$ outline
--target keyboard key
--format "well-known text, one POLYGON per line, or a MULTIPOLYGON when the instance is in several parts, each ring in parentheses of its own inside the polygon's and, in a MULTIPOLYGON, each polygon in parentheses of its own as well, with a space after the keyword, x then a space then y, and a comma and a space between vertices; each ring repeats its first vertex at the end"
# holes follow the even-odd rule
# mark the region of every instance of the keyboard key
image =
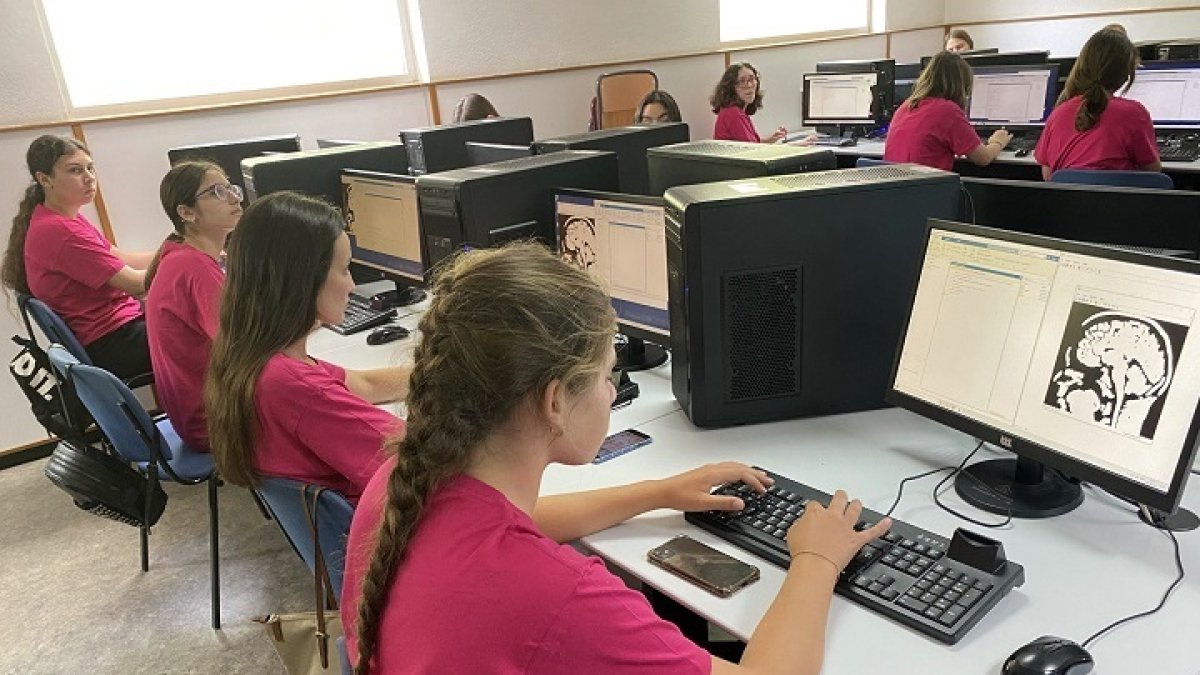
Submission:
POLYGON ((896 603, 916 613, 924 612, 928 608, 928 604, 920 601, 907 595, 900 597, 896 603))
POLYGON ((923 613, 922 611, 923 616, 932 620, 936 620, 942 615, 943 611, 933 606, 929 606, 923 613))
POLYGON ((886 586, 888 586, 895 582, 895 579, 889 575, 883 573, 878 579, 878 581, 886 586))
POLYGON ((891 588, 885 588, 880 592, 880 596, 887 600, 891 601, 895 599, 900 594, 895 589, 891 588))
POLYGON ((961 617, 965 610, 957 606, 953 606, 942 613, 938 620, 942 625, 951 626, 961 617))
POLYGON ((962 594, 961 598, 957 600, 957 604, 961 605, 968 608, 975 604, 983 594, 979 590, 971 589, 962 594))
POLYGON ((879 593, 885 589, 885 585, 877 581, 875 581, 868 586, 868 590, 874 593, 879 593))

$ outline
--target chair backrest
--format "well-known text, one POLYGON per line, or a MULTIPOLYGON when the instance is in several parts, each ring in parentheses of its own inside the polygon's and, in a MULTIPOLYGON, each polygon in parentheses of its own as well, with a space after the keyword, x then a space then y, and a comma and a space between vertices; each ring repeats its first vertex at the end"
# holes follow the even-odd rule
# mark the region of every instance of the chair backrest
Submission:
POLYGON ((69 350, 58 344, 53 344, 46 350, 51 362, 64 380, 73 383, 76 394, 118 454, 128 462, 149 462, 153 460, 152 449, 156 444, 162 458, 172 458, 172 452, 156 426, 127 385, 113 374, 101 368, 80 362, 69 350))
POLYGON ((1066 183, 1164 189, 1174 189, 1174 183, 1170 176, 1160 172, 1068 169, 1062 169, 1053 173, 1050 180, 1057 183, 1066 183))
MULTIPOLYGON (((255 489, 271 511, 277 523, 311 572, 315 573, 314 544, 303 506, 302 495, 307 484, 300 481, 275 477, 261 477, 255 489)), ((317 535, 320 539, 322 553, 335 597, 340 597, 345 561, 345 548, 354 508, 342 494, 332 489, 324 489, 318 498, 315 512, 317 535)))
POLYGON ((598 113, 599 129, 633 125, 637 114, 637 107, 646 94, 658 88, 658 80, 655 72, 648 70, 628 70, 602 74, 597 79, 596 94, 598 113))
POLYGON ((893 164, 891 162, 880 159, 860 157, 856 161, 855 168, 865 168, 888 165, 893 164))
MULTIPOLYGON (((51 344, 56 343, 65 347, 81 364, 92 365, 91 359, 72 331, 61 317, 42 301, 27 294, 18 293, 18 305, 26 318, 31 317, 51 344)), ((31 330, 30 338, 36 340, 31 330)))

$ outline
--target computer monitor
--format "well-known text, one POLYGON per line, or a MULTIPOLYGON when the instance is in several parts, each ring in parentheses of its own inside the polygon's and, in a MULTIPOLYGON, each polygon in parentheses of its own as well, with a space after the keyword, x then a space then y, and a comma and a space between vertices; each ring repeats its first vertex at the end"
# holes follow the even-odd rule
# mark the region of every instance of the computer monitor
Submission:
POLYGON ((473 142, 466 142, 465 146, 467 151, 469 166, 477 166, 529 156, 534 153, 529 145, 514 145, 473 142))
POLYGON ((688 142, 690 138, 688 125, 684 123, 665 123, 608 128, 579 134, 539 140, 532 144, 536 155, 569 149, 610 151, 616 153, 618 158, 620 191, 628 194, 651 195, 647 156, 647 150, 654 147, 688 142))
MULTIPOLYGON (((1011 66, 1044 64, 1048 62, 1049 56, 1049 51, 1020 51, 1016 52, 998 52, 970 54, 962 55, 964 59, 971 67, 982 66, 1011 66)), ((922 71, 927 65, 932 56, 924 56, 921 61, 922 71)))
POLYGON ((468 141, 514 145, 529 145, 533 140, 532 120, 527 117, 514 118, 491 118, 401 131, 400 135, 407 149, 412 174, 417 176, 470 166, 470 159, 465 145, 468 141))
POLYGON ((1054 96, 1056 101, 1063 91, 1067 80, 1077 60, 1077 56, 1064 56, 1060 57, 1049 57, 1046 63, 1058 65, 1057 82, 1055 87, 1054 96))
POLYGON ((291 190, 326 200, 331 204, 340 206, 343 202, 341 171, 350 168, 393 173, 407 173, 405 147, 399 142, 375 142, 355 145, 245 159, 242 163, 242 172, 248 201, 281 190, 291 190))
POLYGON ((897 63, 895 67, 895 78, 893 88, 893 114, 897 107, 910 97, 914 85, 922 70, 922 65, 919 61, 911 63, 897 63))
POLYGON ((683 410, 697 427, 714 427, 847 412, 882 407, 908 299, 906 283, 917 270, 927 217, 957 213, 960 187, 957 174, 915 165, 893 165, 675 187, 666 193, 669 318, 671 322, 672 389, 683 410))
POLYGON ((463 248, 489 248, 515 239, 536 238, 551 246, 555 240, 554 189, 566 187, 611 191, 617 191, 618 173, 616 154, 608 152, 570 150, 420 176, 417 181, 422 227, 422 263, 427 272, 446 257, 463 248))
POLYGON ((1194 460, 1200 421, 1200 343, 1191 332, 1200 322, 1200 263, 1140 254, 933 219, 928 226, 921 260, 887 400, 1016 454, 1018 458, 984 461, 968 467, 955 481, 963 500, 986 510, 1030 518, 1054 516, 1071 510, 1083 500, 1078 479, 1165 513, 1175 511, 1194 460))
POLYGON ((206 143, 175 147, 168 150, 168 158, 171 166, 183 160, 205 160, 214 162, 221 168, 231 182, 246 191, 241 168, 241 160, 263 155, 267 153, 278 153, 297 152, 301 150, 299 135, 289 134, 254 138, 206 143))
POLYGON ((411 285, 424 283, 424 268, 421 263, 419 210, 415 176, 350 169, 341 171, 341 180, 344 197, 343 210, 351 243, 352 261, 375 270, 393 280, 402 280, 411 285))
POLYGON ((579 190, 558 190, 555 194, 556 250, 563 259, 591 273, 610 294, 621 332, 630 339, 618 351, 618 367, 627 370, 640 370, 661 365, 667 358, 662 346, 669 344, 670 326, 668 313, 667 262, 664 203, 661 198, 579 190))
POLYGON ((878 86, 878 73, 808 73, 803 75, 802 110, 802 125, 807 126, 834 125, 874 125, 880 116, 874 105, 875 101, 874 92, 878 86))
POLYGON ((1094 243, 1190 251, 1193 258, 1200 249, 1200 229, 1190 224, 1200 223, 1200 192, 1184 190, 1166 190, 965 177, 961 180, 966 196, 959 219, 981 225, 1031 234, 1094 243))
POLYGON ((999 54, 999 49, 995 47, 991 47, 987 48, 982 48, 966 50, 957 53, 964 57, 982 55, 995 54, 999 54))
POLYGON ((1200 127, 1200 61, 1175 62, 1156 61, 1145 63, 1137 72, 1132 86, 1125 92, 1118 91, 1118 95, 1139 102, 1147 108, 1156 127, 1163 126, 1200 127))
POLYGON ((676 186, 813 171, 818 171, 836 168, 836 158, 832 150, 825 148, 715 140, 705 140, 647 149, 647 155, 651 195, 662 195, 668 189, 676 186))
POLYGON ((1007 126, 1036 125, 1043 124, 1055 105, 1055 89, 1057 81, 1057 65, 1044 65, 974 67, 972 93, 968 107, 968 117, 974 125, 1003 125, 1007 126))

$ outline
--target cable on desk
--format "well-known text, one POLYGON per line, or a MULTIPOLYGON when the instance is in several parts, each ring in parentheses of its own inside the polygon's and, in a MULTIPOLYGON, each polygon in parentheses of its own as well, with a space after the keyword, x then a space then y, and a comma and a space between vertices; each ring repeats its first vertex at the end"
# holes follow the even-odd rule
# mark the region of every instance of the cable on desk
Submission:
MULTIPOLYGON (((933 491, 933 499, 936 505, 952 515, 978 526, 988 528, 1003 528, 1012 522, 1012 515, 1011 508, 1006 508, 1005 519, 999 523, 987 523, 973 518, 957 511, 942 502, 939 495, 944 485, 952 478, 962 471, 967 462, 983 447, 984 441, 980 440, 973 451, 968 454, 954 470, 940 481, 933 491)), ((990 486, 978 479, 975 475, 968 472, 965 475, 994 495, 1008 502, 1009 498, 997 492, 990 486)))

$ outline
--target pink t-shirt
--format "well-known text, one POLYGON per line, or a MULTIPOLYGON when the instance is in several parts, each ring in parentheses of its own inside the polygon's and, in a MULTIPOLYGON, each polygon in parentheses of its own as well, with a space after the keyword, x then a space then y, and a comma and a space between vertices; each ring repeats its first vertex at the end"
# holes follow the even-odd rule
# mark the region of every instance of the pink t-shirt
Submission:
POLYGON ((946 170, 953 170, 955 156, 964 156, 981 145, 980 137, 970 124, 964 110, 953 101, 942 98, 924 98, 915 109, 910 109, 907 99, 897 110, 888 129, 883 159, 890 162, 909 162, 946 170))
POLYGON ((81 344, 86 346, 142 315, 141 303, 128 294, 107 284, 125 265, 111 250, 111 245, 81 213, 70 219, 39 204, 34 208, 23 252, 28 285, 33 296, 44 302, 65 321, 81 344))
POLYGON ((157 398, 181 438, 197 450, 208 451, 208 436, 202 406, 204 380, 212 344, 219 325, 219 301, 225 275, 217 261, 207 254, 187 244, 168 241, 163 244, 158 270, 146 297, 146 317, 149 351, 154 373, 157 398))
POLYGON ((750 118, 741 107, 734 105, 722 107, 717 116, 714 131, 714 140, 729 140, 751 142, 761 142, 761 138, 757 132, 750 118))
MULTIPOLYGON (((448 481, 429 499, 391 585, 380 618, 380 635, 371 673, 487 673, 495 675, 660 673, 675 675, 711 673, 711 656, 654 613, 645 598, 612 575, 598 558, 587 557, 542 535, 530 518, 490 486, 463 474, 448 481)), ((352 664, 357 660, 356 617, 357 605, 394 460, 387 461, 368 486, 350 528, 341 608, 352 664)))
POLYGON ((1093 126, 1085 132, 1076 131, 1074 124, 1082 99, 1080 95, 1060 103, 1052 112, 1033 153, 1039 164, 1049 167, 1052 172, 1060 169, 1133 170, 1159 161, 1153 123, 1147 109, 1139 102, 1121 98, 1112 98, 1093 126))
POLYGON ((256 408, 260 426, 253 462, 255 471, 263 475, 288 478, 321 485, 340 492, 355 504, 383 459, 382 443, 403 429, 403 421, 357 396, 345 385, 345 369, 320 360, 314 364, 299 361, 280 353, 270 358, 257 381, 255 392, 256 408))

